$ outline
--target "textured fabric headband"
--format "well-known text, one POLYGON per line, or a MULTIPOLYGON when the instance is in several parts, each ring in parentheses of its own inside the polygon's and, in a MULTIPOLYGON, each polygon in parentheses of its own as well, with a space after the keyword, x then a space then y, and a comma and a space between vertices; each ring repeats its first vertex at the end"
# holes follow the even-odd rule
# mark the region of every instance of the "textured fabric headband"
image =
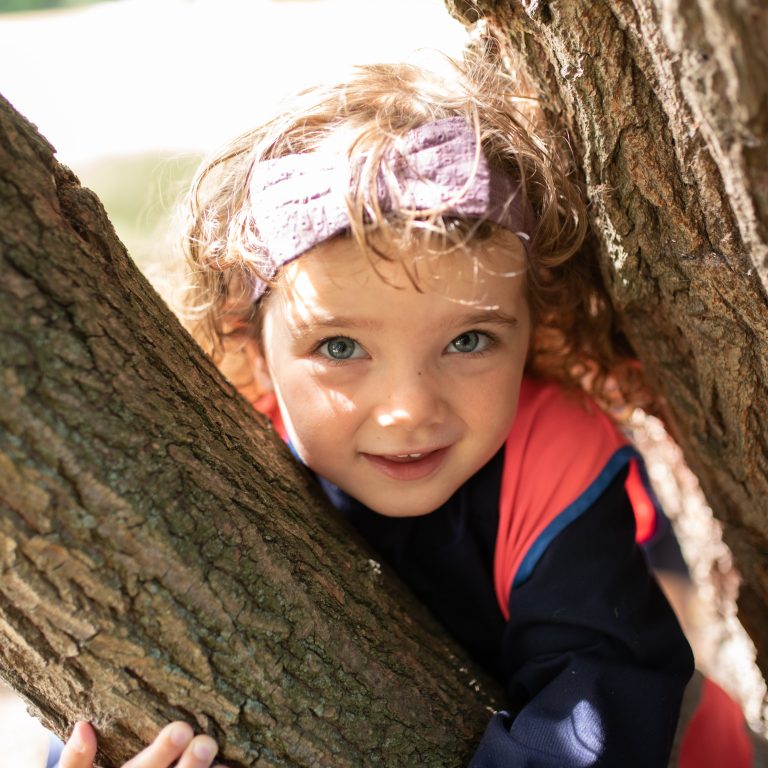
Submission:
MULTIPOLYGON (((519 183, 502 170, 492 167, 482 153, 476 153, 476 134, 462 117, 452 117, 425 124, 407 133, 396 150, 387 156, 398 190, 397 209, 411 211, 439 210, 443 214, 490 220, 518 235, 527 248, 534 219, 529 205, 523 203, 519 183)), ((334 157, 320 152, 289 155, 259 163, 254 168, 249 188, 251 216, 265 251, 268 276, 273 276, 279 268, 320 243, 346 231, 350 225, 346 200, 353 183, 348 165, 334 161, 334 157)), ((394 207, 380 175, 378 204, 385 213, 394 207)), ((256 286, 256 299, 266 286, 256 286)))

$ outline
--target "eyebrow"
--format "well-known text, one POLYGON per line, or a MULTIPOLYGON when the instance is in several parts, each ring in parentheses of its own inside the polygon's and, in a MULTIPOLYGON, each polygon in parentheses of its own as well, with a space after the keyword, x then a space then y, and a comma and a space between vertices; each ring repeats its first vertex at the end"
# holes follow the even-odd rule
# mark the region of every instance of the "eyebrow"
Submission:
POLYGON ((307 335, 321 328, 329 328, 379 330, 383 326, 380 322, 363 318, 358 318, 333 315, 318 317, 313 318, 311 322, 299 321, 293 323, 292 332, 294 336, 302 336, 307 335))
POLYGON ((459 326, 464 325, 471 325, 483 323, 491 323, 512 326, 518 325, 518 319, 514 316, 496 309, 487 309, 478 311, 464 315, 457 319, 455 325, 459 326))
MULTIPOLYGON (((348 317, 339 315, 331 315, 315 318, 310 322, 299 321, 294 324, 292 330, 294 335, 301 336, 306 335, 320 328, 329 328, 379 330, 384 326, 382 322, 365 318, 348 317)), ((496 309, 486 309, 472 312, 458 316, 449 326, 456 328, 486 323, 503 325, 512 327, 518 325, 518 318, 496 309)))

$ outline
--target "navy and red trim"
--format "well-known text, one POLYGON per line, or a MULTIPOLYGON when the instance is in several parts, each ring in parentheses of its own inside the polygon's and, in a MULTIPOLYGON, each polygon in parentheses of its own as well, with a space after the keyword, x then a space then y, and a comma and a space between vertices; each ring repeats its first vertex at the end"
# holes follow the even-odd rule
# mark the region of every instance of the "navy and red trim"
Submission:
POLYGON ((514 590, 530 578, 537 564, 550 545, 563 530, 593 506, 620 472, 633 460, 639 461, 640 457, 636 450, 628 445, 615 452, 600 472, 583 493, 567 506, 547 525, 527 551, 522 560, 512 581, 514 590))

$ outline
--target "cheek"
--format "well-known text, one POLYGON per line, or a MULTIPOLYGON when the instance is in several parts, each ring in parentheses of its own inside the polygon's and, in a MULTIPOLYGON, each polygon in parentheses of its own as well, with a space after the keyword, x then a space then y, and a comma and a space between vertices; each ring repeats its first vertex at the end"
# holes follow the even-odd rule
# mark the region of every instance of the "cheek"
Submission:
POLYGON ((499 435, 505 436, 511 427, 516 413, 523 370, 522 364, 513 364, 494 372, 480 385, 476 383, 467 389, 464 398, 466 412, 479 430, 491 440, 497 439, 499 435))
POLYGON ((504 377, 498 381, 492 391, 487 394, 483 401, 485 404, 482 410, 484 418, 489 422, 509 423, 513 419, 517 409, 517 403, 519 395, 520 383, 518 377, 504 377))
POLYGON ((283 377, 279 387, 284 418, 290 423, 293 439, 298 450, 314 454, 318 449, 326 450, 325 446, 332 446, 333 442, 340 434, 353 431, 355 427, 357 416, 357 409, 354 402, 341 392, 318 382, 304 366, 299 366, 292 376, 283 377))

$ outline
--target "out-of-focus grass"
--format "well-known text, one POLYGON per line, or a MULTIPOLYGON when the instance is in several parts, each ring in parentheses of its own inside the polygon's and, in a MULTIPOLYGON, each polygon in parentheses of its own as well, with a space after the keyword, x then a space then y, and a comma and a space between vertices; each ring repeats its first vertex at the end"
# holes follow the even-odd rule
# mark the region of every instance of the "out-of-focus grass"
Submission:
POLYGON ((0 0, 0 12, 22 12, 44 10, 63 9, 72 8, 78 6, 94 4, 103 0, 0 0))
POLYGON ((79 166, 75 171, 83 185, 94 191, 103 203, 118 235, 141 270, 146 273, 165 268, 172 256, 178 230, 176 211, 179 202, 188 187, 200 159, 199 155, 186 154, 168 155, 159 151, 135 156, 102 158, 79 166))

